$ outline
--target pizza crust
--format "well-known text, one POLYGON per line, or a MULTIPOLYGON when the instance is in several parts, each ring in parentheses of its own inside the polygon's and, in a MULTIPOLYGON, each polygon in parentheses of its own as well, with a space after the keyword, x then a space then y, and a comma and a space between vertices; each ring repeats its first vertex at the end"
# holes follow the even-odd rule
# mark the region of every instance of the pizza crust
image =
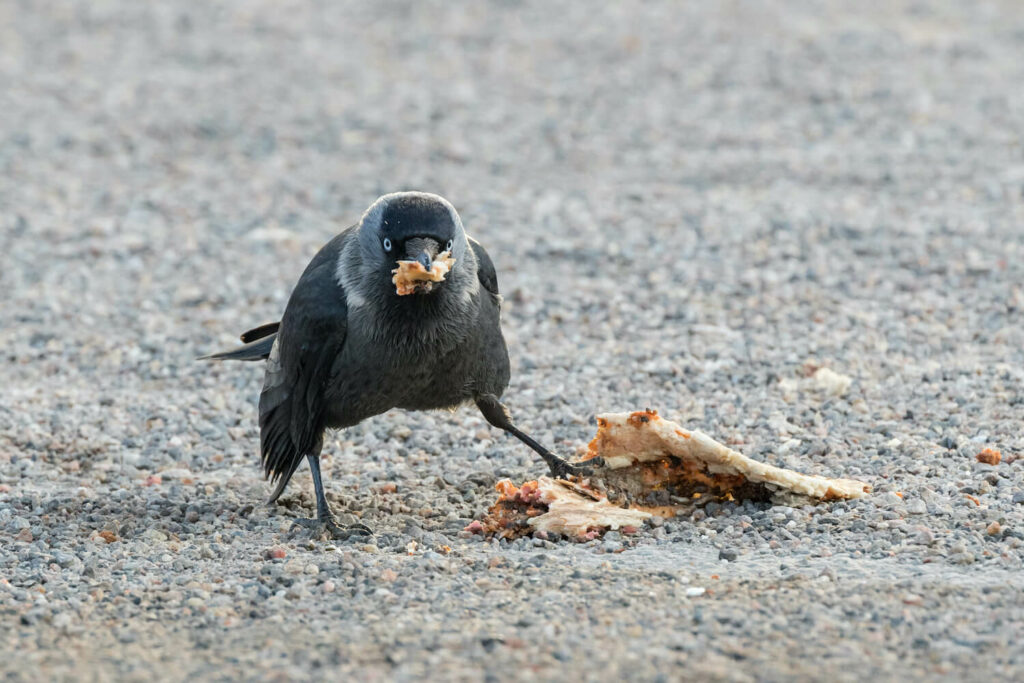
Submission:
POLYGON ((751 459, 699 432, 687 430, 649 410, 628 413, 612 413, 598 416, 598 431, 582 461, 595 461, 592 475, 572 481, 556 480, 544 477, 518 488, 505 479, 496 486, 501 496, 482 520, 471 523, 466 530, 509 539, 540 533, 587 539, 613 529, 633 530, 653 515, 669 516, 692 507, 692 500, 707 498, 729 501, 748 499, 790 504, 858 498, 870 493, 871 486, 861 481, 808 475, 751 459))
POLYGON ((598 457, 604 458, 603 474, 610 479, 619 479, 624 487, 630 484, 630 479, 639 480, 639 487, 635 482, 631 489, 670 484, 699 492, 703 489, 718 495, 732 494, 736 498, 762 497, 771 500, 788 499, 794 496, 823 501, 858 498, 870 492, 871 486, 861 481, 809 475, 767 464, 750 458, 716 441, 702 432, 686 430, 674 422, 661 418, 655 410, 598 415, 598 433, 589 445, 584 461, 598 457), (653 466, 662 472, 647 473, 653 466))
POLYGON ((432 288, 434 283, 443 281, 456 261, 447 250, 437 255, 432 262, 432 268, 428 271, 419 261, 398 261, 398 267, 392 270, 393 276, 392 280, 396 287, 396 293, 401 296, 411 294, 419 289, 428 293, 432 288))
POLYGON ((509 539, 535 534, 541 537, 561 535, 580 540, 596 537, 608 530, 634 531, 653 515, 648 511, 625 508, 610 502, 602 495, 582 485, 566 480, 542 477, 538 480, 526 482, 518 488, 507 479, 497 483, 496 488, 500 495, 483 520, 471 523, 466 530, 509 539))

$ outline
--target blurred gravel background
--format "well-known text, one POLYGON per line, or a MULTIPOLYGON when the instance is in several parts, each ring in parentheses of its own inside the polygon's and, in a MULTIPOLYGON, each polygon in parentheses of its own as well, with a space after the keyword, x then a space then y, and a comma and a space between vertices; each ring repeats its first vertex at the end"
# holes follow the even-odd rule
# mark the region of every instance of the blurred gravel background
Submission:
POLYGON ((0 670, 7 679, 542 680, 1019 679, 1024 676, 1024 434, 1024 8, 1018 3, 881 2, 853 14, 849 3, 534 3, 172 2, 0 2, 0 558, 0 670), (279 316, 291 287, 312 254, 383 192, 415 187, 450 197, 498 265, 514 374, 507 401, 523 426, 569 455, 591 438, 595 412, 651 407, 759 458, 809 472, 866 479, 877 493, 864 501, 797 508, 712 503, 624 538, 615 533, 593 543, 489 543, 460 531, 492 501, 497 478, 531 479, 543 471, 527 449, 491 430, 477 414, 387 414, 327 441, 325 467, 335 507, 377 529, 374 542, 314 543, 289 528, 314 508, 305 468, 277 510, 263 508, 255 408, 262 367, 196 364, 194 356, 235 342, 235 333, 279 316), (831 396, 806 377, 819 365, 854 378, 847 392, 831 396), (1004 454, 996 467, 974 459, 985 446, 1004 454))

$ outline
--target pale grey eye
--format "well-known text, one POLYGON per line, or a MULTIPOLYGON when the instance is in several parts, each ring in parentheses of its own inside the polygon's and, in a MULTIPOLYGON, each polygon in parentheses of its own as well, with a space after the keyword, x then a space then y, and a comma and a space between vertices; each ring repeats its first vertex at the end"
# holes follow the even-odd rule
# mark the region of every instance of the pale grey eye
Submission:
POLYGON ((453 246, 453 240, 449 240, 447 243, 446 247, 446 251, 450 252, 453 246))
POLYGON ((383 247, 386 252, 390 252, 392 249, 392 243, 390 239, 388 238, 384 238, 383 243, 383 247))

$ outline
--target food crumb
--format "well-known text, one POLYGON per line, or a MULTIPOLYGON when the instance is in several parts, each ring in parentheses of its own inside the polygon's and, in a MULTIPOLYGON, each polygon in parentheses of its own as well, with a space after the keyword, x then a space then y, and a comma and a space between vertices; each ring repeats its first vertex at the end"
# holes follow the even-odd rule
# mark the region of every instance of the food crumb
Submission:
POLYGON ((990 448, 986 448, 976 455, 976 460, 979 462, 991 465, 998 465, 1001 460, 1001 451, 990 448))

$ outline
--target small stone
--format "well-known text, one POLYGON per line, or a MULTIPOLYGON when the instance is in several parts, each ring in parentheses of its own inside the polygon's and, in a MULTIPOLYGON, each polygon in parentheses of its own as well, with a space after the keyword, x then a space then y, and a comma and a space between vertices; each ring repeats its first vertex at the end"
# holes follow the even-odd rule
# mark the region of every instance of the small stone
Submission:
POLYGON ((55 550, 54 553, 54 560, 63 568, 68 568, 74 563, 77 558, 74 554, 59 550, 55 550))
POLYGON ((998 521, 993 521, 987 526, 986 531, 987 534, 992 536, 997 535, 1002 532, 1002 527, 998 521))
POLYGON ((333 593, 336 589, 336 584, 332 581, 328 580, 322 584, 321 589, 324 593, 333 593))
POLYGON ((902 602, 908 605, 919 606, 923 604, 923 598, 918 595, 909 593, 902 596, 902 602))
POLYGON ((287 599, 294 600, 300 599, 309 595, 309 591, 303 586, 299 584, 295 584, 287 589, 285 596, 287 599))
POLYGON ((704 587, 690 587, 685 590, 685 595, 688 597, 697 597, 705 594, 706 590, 704 587))
POLYGON ((1013 494, 1012 499, 1012 504, 1024 504, 1024 491, 1013 494))
POLYGON ((893 492, 887 492, 879 495, 877 501, 880 506, 887 507, 894 507, 902 504, 903 500, 900 496, 893 492))
POLYGON ((168 536, 158 529, 148 529, 140 536, 145 540, 151 543, 167 541, 168 536))
POLYGON ((31 524, 28 519, 21 517, 14 517, 8 524, 8 529, 13 532, 31 528, 31 524))
POLYGON ((397 425, 391 429, 390 435, 394 438, 405 440, 409 438, 412 434, 412 429, 405 425, 397 425))
POLYGON ((975 563, 975 558, 973 554, 968 552, 961 552, 953 554, 949 557, 949 561, 954 564, 966 565, 975 563))
POLYGON ((738 554, 735 550, 729 549, 720 549, 718 557, 723 560, 730 562, 736 561, 738 554))
POLYGON ((919 515, 927 513, 927 505, 922 499, 916 498, 907 503, 906 509, 909 514, 919 515))

